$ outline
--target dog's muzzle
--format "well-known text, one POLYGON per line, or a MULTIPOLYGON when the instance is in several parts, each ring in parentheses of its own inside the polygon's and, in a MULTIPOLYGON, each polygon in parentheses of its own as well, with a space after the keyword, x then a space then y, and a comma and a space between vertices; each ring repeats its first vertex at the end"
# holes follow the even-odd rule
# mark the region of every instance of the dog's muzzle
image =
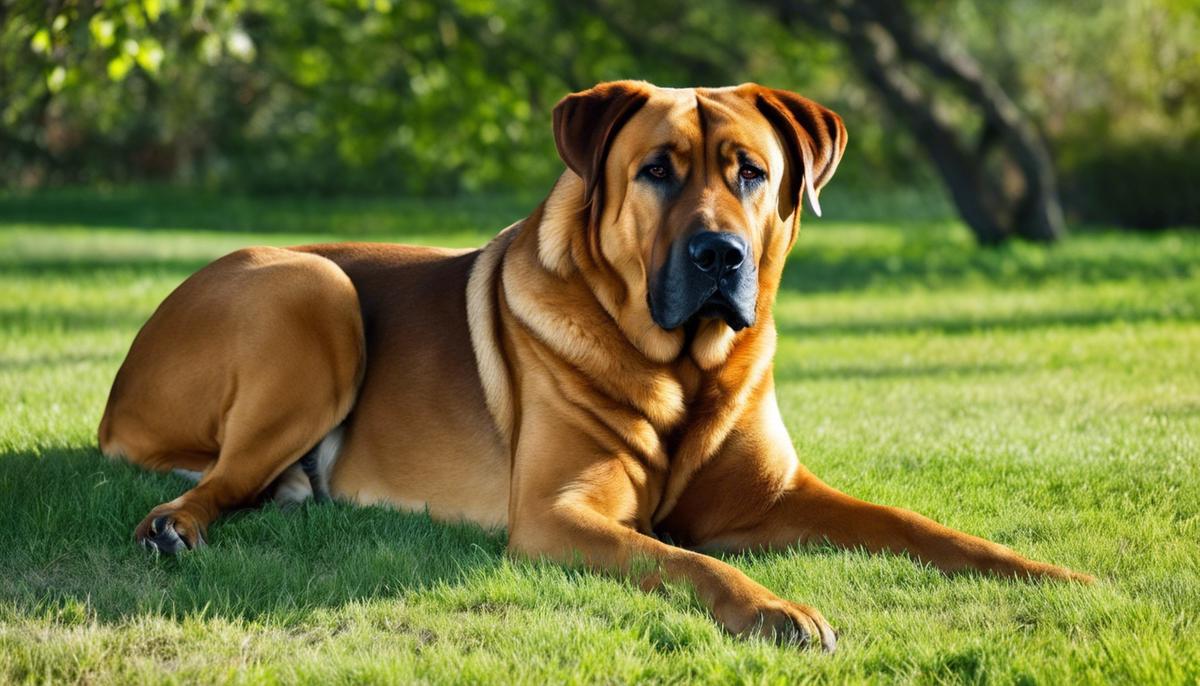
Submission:
POLYGON ((754 325, 757 290, 756 268, 747 242, 735 233, 705 231, 694 234, 689 240, 676 242, 650 293, 651 318, 663 329, 671 330, 697 319, 706 318, 721 319, 735 331, 754 325))

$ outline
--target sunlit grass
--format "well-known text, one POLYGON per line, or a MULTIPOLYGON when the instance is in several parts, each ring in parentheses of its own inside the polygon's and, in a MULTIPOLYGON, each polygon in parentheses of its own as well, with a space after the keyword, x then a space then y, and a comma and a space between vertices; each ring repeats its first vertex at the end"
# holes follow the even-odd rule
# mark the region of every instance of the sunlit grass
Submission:
POLYGON ((1200 673, 1200 307, 1200 234, 1184 231, 1142 236, 1111 232, 1084 232, 1052 249, 1024 246, 979 252, 955 225, 807 222, 776 308, 781 335, 776 370, 784 416, 805 462, 832 484, 864 497, 916 509, 1039 558, 1097 574, 1096 587, 1022 583, 971 576, 947 578, 902 558, 820 549, 730 559, 777 593, 819 607, 842 634, 834 658, 728 638, 682 590, 654 596, 587 572, 507 561, 502 534, 382 509, 332 505, 239 513, 213 526, 210 547, 178 560, 153 560, 131 543, 132 528, 148 509, 185 489, 184 481, 104 461, 94 449, 94 431, 113 374, 138 327, 167 292, 206 260, 247 243, 291 244, 358 236, 461 245, 477 244, 513 218, 509 206, 479 203, 439 231, 439 208, 412 209, 409 218, 318 204, 290 215, 284 202, 264 204, 259 228, 253 203, 236 207, 236 232, 217 230, 221 207, 152 205, 136 216, 128 203, 106 216, 84 194, 70 207, 1 204, 0 259, 0 681, 156 682, 167 678, 185 681, 684 682, 901 681, 1195 683, 1200 673))

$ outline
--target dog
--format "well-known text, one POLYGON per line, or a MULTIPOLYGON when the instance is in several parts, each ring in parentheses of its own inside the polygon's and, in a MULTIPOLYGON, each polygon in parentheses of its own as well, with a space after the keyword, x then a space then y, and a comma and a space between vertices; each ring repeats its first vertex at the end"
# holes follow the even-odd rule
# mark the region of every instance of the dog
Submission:
POLYGON ((838 114, 795 93, 749 84, 726 88, 670 89, 620 80, 567 96, 553 110, 554 141, 566 168, 541 206, 478 250, 462 251, 384 244, 349 243, 238 250, 202 268, 169 295, 137 335, 114 381, 98 434, 101 451, 151 469, 179 471, 197 478, 195 488, 151 511, 135 530, 136 540, 164 554, 203 546, 207 528, 222 512, 270 497, 285 501, 314 497, 426 510, 435 518, 507 529, 511 554, 575 563, 630 578, 648 591, 670 581, 690 585, 718 623, 735 635, 756 635, 834 650, 836 634, 817 609, 783 599, 708 552, 783 549, 811 542, 908 554, 949 573, 963 570, 1088 582, 1089 576, 1024 558, 1004 546, 953 530, 906 510, 863 502, 827 486, 800 464, 777 405, 771 368, 777 338, 771 312, 788 253, 797 239, 804 200, 819 215, 819 191, 831 180, 845 149, 848 134, 838 114))

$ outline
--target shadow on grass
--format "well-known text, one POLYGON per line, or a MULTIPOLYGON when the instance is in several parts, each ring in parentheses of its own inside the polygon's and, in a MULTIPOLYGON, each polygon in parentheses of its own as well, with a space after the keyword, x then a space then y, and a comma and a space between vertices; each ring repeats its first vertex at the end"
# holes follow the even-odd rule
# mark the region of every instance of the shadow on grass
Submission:
POLYGON ((1118 309, 1091 309, 1036 313, 1017 313, 1010 316, 975 317, 920 317, 889 320, 843 321, 788 321, 778 325, 779 334, 804 338, 835 336, 899 335, 924 332, 948 336, 972 334, 983 331, 996 332, 1018 332, 1057 327, 1083 328, 1122 323, 1139 323, 1161 321, 1194 321, 1200 313, 1198 309, 1153 307, 1133 308, 1126 307, 1118 309))
POLYGON ((273 506, 231 514, 209 528, 210 546, 177 558, 156 558, 133 543, 132 529, 153 506, 176 497, 190 486, 185 480, 109 461, 92 448, 67 447, 41 452, 20 451, 0 454, 0 490, 8 499, 0 513, 0 601, 30 612, 55 614, 82 606, 103 622, 149 613, 175 617, 198 613, 287 622, 319 607, 337 607, 356 600, 400 596, 436 585, 461 583, 477 570, 492 568, 501 563, 505 536, 473 526, 435 523, 427 515, 403 513, 385 508, 313 503, 286 510, 273 506))
POLYGON ((493 233, 531 212, 540 200, 540 196, 515 194, 476 195, 439 198, 394 197, 248 196, 212 193, 172 187, 133 187, 114 190, 80 189, 54 189, 26 194, 0 195, 0 209, 7 223, 131 228, 154 232, 193 230, 225 232, 338 234, 349 237, 391 236, 472 231, 493 233))
MULTIPOLYGON (((114 363, 119 362, 123 359, 123 355, 119 353, 87 353, 83 354, 71 354, 37 355, 26 357, 12 357, 0 356, 0 372, 7 371, 24 371, 44 367, 67 366, 82 364, 105 363, 114 363)), ((0 313, 0 330, 4 329, 4 322, 3 313, 0 313)))
POLYGON ((776 364, 775 371, 776 382, 842 380, 887 380, 1009 374, 1020 373, 1025 367, 1020 365, 988 363, 964 364, 886 365, 877 366, 849 365, 821 368, 805 367, 793 364, 776 364))
POLYGON ((210 262, 209 258, 179 258, 147 255, 143 257, 106 257, 98 255, 78 258, 60 258, 26 257, 20 260, 4 261, 3 266, 4 274, 13 276, 49 277, 67 279, 77 279, 101 277, 117 272, 127 272, 145 275, 158 274, 177 274, 184 276, 195 272, 210 262))
POLYGON ((1062 244, 1050 247, 1019 244, 985 250, 950 239, 951 231, 945 227, 895 224, 866 232, 854 239, 841 239, 837 227, 823 228, 821 232, 802 238, 789 257, 780 290, 804 293, 825 293, 888 288, 912 288, 945 289, 968 283, 1004 287, 1029 288, 1061 283, 1093 284, 1134 280, 1156 282, 1194 278, 1199 273, 1200 239, 1194 232, 1164 233, 1149 237, 1114 231, 1097 230, 1077 233, 1062 244))
POLYGON ((117 328, 138 330, 148 317, 148 312, 117 311, 113 310, 98 311, 77 307, 52 307, 40 306, 34 309, 0 309, 0 331, 52 331, 75 332, 90 331, 117 328))

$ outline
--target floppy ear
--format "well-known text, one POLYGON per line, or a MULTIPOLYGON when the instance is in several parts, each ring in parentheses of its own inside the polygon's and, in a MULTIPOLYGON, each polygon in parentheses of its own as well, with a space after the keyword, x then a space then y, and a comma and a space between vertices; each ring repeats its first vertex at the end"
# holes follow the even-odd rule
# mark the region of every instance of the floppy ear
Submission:
POLYGON ((598 218, 601 204, 594 196, 602 178, 610 146, 618 131, 649 99, 649 90, 644 82, 632 81, 620 81, 600 84, 591 89, 566 96, 556 106, 552 114, 556 146, 560 156, 569 168, 582 178, 584 185, 584 203, 591 203, 593 224, 598 218))
POLYGON ((822 216, 817 193, 832 177, 842 157, 847 141, 847 132, 841 118, 834 112, 808 99, 788 91, 754 86, 755 105, 770 122, 788 146, 789 162, 793 170, 802 170, 802 180, 796 172, 791 173, 791 186, 787 191, 796 208, 800 205, 801 181, 807 193, 809 202, 817 216, 822 216))

